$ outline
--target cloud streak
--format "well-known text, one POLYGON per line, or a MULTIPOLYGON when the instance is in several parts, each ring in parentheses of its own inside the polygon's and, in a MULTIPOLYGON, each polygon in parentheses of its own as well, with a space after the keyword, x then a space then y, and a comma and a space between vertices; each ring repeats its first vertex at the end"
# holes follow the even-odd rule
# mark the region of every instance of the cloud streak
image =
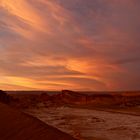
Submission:
POLYGON ((140 38, 140 28, 139 30, 140 22, 139 16, 140 8, 139 10, 140 2, 136 0, 90 0, 31 0, 1 0, 0 5, 0 51, 1 55, 0 60, 0 77, 2 77, 0 83, 0 88, 5 89, 45 89, 54 90, 68 88, 68 89, 87 90, 139 90, 140 74, 139 76, 140 64, 139 54, 140 50, 139 42, 140 38))

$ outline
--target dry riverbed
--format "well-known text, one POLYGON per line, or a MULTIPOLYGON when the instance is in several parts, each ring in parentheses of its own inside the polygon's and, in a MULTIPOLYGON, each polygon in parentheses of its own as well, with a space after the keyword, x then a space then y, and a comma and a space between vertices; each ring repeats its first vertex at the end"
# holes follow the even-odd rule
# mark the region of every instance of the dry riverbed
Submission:
POLYGON ((34 108, 26 110, 24 111, 27 113, 32 115, 36 117, 42 121, 55 127, 65 132, 70 134, 75 137, 81 140, 94 140, 96 137, 96 140, 140 140, 140 116, 138 116, 126 114, 115 113, 111 112, 94 110, 74 108, 68 107, 52 107, 44 108, 46 107, 42 107, 38 108, 34 108))

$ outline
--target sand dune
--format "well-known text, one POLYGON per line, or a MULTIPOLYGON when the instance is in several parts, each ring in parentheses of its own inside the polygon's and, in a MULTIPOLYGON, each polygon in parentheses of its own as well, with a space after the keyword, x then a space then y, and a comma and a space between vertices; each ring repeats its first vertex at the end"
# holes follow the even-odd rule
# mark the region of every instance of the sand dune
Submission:
POLYGON ((58 130, 57 129, 45 124, 37 119, 33 117, 27 115, 23 113, 13 109, 8 106, 4 104, 0 103, 0 140, 75 140, 71 136, 62 132, 58 130))

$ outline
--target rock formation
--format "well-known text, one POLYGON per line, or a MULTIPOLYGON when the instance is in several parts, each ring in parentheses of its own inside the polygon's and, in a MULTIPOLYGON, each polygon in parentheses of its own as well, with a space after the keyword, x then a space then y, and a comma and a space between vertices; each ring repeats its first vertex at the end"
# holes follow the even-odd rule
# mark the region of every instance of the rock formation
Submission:
POLYGON ((7 103, 11 102, 10 101, 10 97, 11 96, 7 95, 7 93, 1 90, 0 91, 0 102, 7 103))

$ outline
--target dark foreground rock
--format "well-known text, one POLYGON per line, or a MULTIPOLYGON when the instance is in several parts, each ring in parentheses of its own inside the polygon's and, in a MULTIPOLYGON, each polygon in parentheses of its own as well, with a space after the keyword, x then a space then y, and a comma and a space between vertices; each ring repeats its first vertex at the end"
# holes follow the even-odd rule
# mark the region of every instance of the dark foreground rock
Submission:
POLYGON ((10 101, 10 97, 11 96, 7 95, 7 93, 1 90, 0 91, 0 102, 5 103, 9 103, 10 101))
POLYGON ((33 117, 27 115, 23 113, 16 110, 11 109, 10 107, 4 104, 0 103, 0 140, 75 140, 71 136, 62 132, 57 129, 45 124, 37 119, 33 117))

